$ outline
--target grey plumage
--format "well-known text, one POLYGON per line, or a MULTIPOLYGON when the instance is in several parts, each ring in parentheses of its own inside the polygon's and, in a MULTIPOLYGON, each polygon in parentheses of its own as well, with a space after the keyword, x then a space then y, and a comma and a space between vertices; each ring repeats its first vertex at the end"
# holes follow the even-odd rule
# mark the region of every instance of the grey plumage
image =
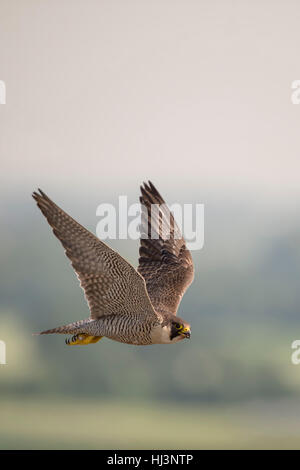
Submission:
POLYGON ((191 255, 188 249, 172 214, 169 210, 165 202, 152 183, 150 182, 141 187, 141 194, 140 201, 142 205, 141 244, 139 252, 140 255, 138 271, 142 275, 146 282, 147 290, 153 306, 156 312, 165 313, 176 315, 180 301, 186 290, 193 280, 194 274, 194 269, 191 255), (151 207, 155 204, 159 207, 159 211, 151 211, 151 207))
MULTIPOLYGON (((189 335, 189 325, 181 319, 174 317, 181 297, 192 279, 193 267, 190 254, 186 248, 182 237, 175 240, 174 234, 178 235, 178 227, 171 216, 171 236, 169 240, 164 240, 164 236, 154 220, 154 228, 158 235, 158 240, 141 240, 140 262, 138 271, 117 253, 78 223, 55 204, 43 191, 33 192, 33 197, 52 228, 55 235, 61 242, 83 288, 90 311, 90 318, 39 333, 42 334, 59 333, 76 335, 75 340, 69 344, 88 344, 96 341, 104 336, 120 342, 143 345, 166 342, 175 342, 189 335), (179 323, 182 329, 179 333, 179 323)), ((160 204, 165 203, 152 184, 143 186, 141 201, 145 206, 147 214, 142 216, 142 233, 145 234, 145 228, 150 223, 148 210, 152 202, 160 204)), ((162 217, 166 216, 167 210, 163 208, 162 217)))

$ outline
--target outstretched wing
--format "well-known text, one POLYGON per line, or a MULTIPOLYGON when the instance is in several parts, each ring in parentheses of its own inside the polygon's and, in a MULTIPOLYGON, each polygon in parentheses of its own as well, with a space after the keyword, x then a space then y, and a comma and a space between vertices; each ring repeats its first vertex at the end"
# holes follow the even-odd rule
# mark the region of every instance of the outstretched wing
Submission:
POLYGON ((34 192, 33 197, 52 228, 53 232, 62 244, 69 259, 79 279, 89 306, 91 314, 91 318, 95 319, 103 315, 116 314, 130 314, 147 316, 151 315, 157 319, 157 315, 154 311, 148 296, 144 280, 134 268, 118 254, 77 222, 61 209, 43 192, 39 190, 40 194, 34 192))
POLYGON ((186 290, 193 280, 194 274, 194 270, 192 258, 173 216, 161 196, 153 185, 150 181, 141 186, 141 194, 140 201, 142 205, 140 251, 138 272, 145 278, 148 293, 153 306, 157 312, 164 313, 176 314, 180 302, 186 290))

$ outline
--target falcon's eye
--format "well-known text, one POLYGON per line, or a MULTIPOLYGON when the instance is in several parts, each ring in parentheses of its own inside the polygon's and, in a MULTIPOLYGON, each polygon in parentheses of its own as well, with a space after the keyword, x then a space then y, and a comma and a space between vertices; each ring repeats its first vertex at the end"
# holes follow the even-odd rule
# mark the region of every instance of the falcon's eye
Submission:
POLYGON ((176 323, 175 326, 176 329, 180 330, 182 327, 182 325, 178 323, 176 323))

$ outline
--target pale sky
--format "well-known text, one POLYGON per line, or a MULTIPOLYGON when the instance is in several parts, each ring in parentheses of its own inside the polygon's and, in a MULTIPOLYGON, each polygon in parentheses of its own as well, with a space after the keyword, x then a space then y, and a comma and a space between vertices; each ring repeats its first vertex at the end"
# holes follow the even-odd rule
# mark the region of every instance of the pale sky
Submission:
POLYGON ((0 0, 0 79, 5 81, 7 90, 6 105, 0 105, 0 134, 1 186, 12 190, 23 185, 30 187, 56 185, 62 188, 80 184, 83 191, 89 188, 122 186, 122 194, 128 185, 136 185, 149 178, 163 185, 178 185, 221 191, 295 201, 300 201, 300 105, 291 104, 291 83, 300 78, 299 54, 300 34, 300 1, 257 1, 202 0, 197 1, 95 0, 25 0, 21 1, 0 0))

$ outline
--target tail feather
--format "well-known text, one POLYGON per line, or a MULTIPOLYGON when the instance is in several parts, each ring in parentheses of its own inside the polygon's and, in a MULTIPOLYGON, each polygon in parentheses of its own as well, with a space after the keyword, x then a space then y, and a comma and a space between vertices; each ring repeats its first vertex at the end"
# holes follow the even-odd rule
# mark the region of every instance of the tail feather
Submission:
POLYGON ((81 320, 76 322, 75 322, 65 325, 51 329, 45 330, 41 332, 37 333, 34 333, 34 335, 55 334, 71 334, 80 333, 84 331, 80 331, 81 327, 86 324, 88 320, 81 320))

